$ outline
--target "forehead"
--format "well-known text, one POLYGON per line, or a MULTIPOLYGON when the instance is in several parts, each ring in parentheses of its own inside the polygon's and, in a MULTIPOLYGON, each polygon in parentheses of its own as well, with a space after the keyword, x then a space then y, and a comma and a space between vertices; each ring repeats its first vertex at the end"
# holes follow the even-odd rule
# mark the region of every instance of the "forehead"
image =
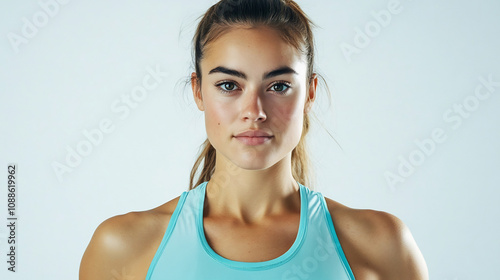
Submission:
POLYGON ((205 76, 211 68, 221 65, 228 67, 238 68, 244 70, 250 70, 256 73, 263 73, 276 66, 289 66, 293 68, 298 72, 303 68, 306 63, 306 57, 293 46, 281 38, 279 31, 271 28, 263 27, 250 28, 248 27, 231 28, 231 29, 207 45, 205 52, 204 58, 201 62, 202 71, 205 76))

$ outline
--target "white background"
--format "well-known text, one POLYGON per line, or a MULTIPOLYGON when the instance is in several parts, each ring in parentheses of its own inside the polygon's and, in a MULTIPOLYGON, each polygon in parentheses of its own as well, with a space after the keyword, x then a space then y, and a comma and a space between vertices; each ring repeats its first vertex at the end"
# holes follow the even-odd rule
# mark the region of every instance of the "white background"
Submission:
MULTIPOLYGON (((3 1, 0 5, 0 183, 0 279, 77 279, 80 259, 96 227, 104 220, 114 215, 153 208, 177 196, 188 187, 189 174, 201 144, 206 138, 203 115, 193 103, 191 89, 185 82, 192 71, 190 42, 200 15, 215 1, 71 1, 61 5, 43 22, 44 10, 37 1, 3 1), (17 211, 18 273, 9 273, 5 262, 7 245, 7 167, 9 163, 18 163, 17 211), (71 171, 58 177, 53 168, 54 163, 66 164, 67 151, 85 142, 84 130, 95 130, 104 119, 109 119, 114 127, 71 171), (170 74, 125 116, 113 110, 112 105, 131 93, 148 74, 147 69, 157 67, 170 74), (23 36, 27 23, 23 18, 40 26, 23 36), (17 45, 11 42, 14 35, 25 39, 17 45)), ((500 151, 500 86, 492 87, 490 96, 474 104, 474 93, 482 78, 500 82, 500 2, 493 0, 471 1, 399 1, 399 13, 393 13, 389 24, 377 30, 373 13, 387 8, 389 0, 358 1, 302 1, 296 1, 320 28, 315 29, 318 70, 329 83, 333 103, 329 108, 323 83, 314 109, 317 116, 341 146, 336 144, 318 122, 314 121, 310 141, 317 182, 315 188, 326 196, 352 207, 387 211, 401 218, 411 230, 427 262, 432 280, 494 279, 499 275, 498 254, 500 248, 498 214, 500 151), (390 172, 397 175, 402 159, 409 160, 413 154, 414 172, 391 188, 384 175, 390 172), (421 152, 415 141, 430 138, 434 129, 441 129, 447 138, 426 155, 421 152), (372 31, 369 44, 363 45, 355 41, 356 29, 365 30, 367 26, 372 31), (465 101, 470 111, 462 117, 451 109, 465 101), (359 46, 358 52, 349 56, 343 53, 341 45, 359 46)))

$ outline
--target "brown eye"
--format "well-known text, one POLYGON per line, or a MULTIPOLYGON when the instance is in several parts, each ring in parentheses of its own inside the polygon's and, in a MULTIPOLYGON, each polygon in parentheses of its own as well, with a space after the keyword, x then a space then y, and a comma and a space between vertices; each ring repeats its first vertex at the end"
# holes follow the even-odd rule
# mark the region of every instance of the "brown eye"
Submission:
POLYGON ((224 82, 222 82, 215 85, 219 90, 221 92, 225 94, 227 94, 231 93, 236 90, 237 90, 237 87, 235 83, 234 82, 226 81, 224 82))
POLYGON ((280 94, 285 94, 290 87, 290 86, 285 83, 281 82, 279 83, 277 83, 272 86, 271 85, 271 90, 272 90, 280 94))
POLYGON ((223 87, 223 90, 230 91, 234 90, 235 89, 235 85, 232 83, 227 83, 227 82, 220 85, 223 87))
POLYGON ((286 85, 283 84, 277 84, 273 86, 273 87, 275 91, 279 91, 279 92, 284 90, 284 86, 286 85))

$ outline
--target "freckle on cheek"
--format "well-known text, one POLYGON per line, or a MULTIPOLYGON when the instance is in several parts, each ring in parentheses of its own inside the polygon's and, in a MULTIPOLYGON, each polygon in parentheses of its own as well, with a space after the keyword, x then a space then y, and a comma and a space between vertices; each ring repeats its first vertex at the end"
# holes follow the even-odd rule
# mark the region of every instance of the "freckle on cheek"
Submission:
POLYGON ((220 123, 217 124, 220 125, 220 123))

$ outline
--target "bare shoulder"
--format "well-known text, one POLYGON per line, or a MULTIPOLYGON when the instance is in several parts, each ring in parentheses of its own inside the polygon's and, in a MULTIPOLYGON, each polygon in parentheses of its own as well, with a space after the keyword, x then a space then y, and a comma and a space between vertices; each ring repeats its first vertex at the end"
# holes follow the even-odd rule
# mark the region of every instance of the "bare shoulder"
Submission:
POLYGON ((145 278, 149 264, 154 256, 166 230, 167 226, 181 196, 179 196, 155 208, 145 211, 131 212, 109 218, 104 221, 97 227, 85 252, 82 258, 80 266, 80 280, 93 279, 112 279, 123 273, 128 273, 145 278))
POLYGON ((356 279, 428 279, 428 273, 425 261, 408 227, 397 217, 387 212, 368 209, 357 209, 351 208, 325 197, 326 203, 331 216, 338 236, 347 258, 355 275, 356 279))

